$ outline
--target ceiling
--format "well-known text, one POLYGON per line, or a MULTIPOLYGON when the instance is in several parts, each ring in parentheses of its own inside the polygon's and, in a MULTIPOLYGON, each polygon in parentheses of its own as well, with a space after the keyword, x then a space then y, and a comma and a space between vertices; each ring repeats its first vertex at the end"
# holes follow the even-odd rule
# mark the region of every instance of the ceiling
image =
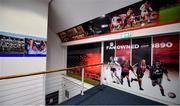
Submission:
POLYGON ((49 17, 48 23, 49 27, 53 32, 57 33, 70 28, 72 27, 88 21, 95 18, 111 12, 127 6, 142 0, 51 0, 49 8, 49 17))

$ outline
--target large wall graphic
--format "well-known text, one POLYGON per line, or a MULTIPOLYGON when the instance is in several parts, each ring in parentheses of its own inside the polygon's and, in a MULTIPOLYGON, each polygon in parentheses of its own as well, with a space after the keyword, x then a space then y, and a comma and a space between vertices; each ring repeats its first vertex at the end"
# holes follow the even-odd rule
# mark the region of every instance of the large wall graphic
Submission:
POLYGON ((121 58, 121 60, 129 60, 130 62, 130 57, 131 47, 130 49, 131 40, 129 39, 125 39, 127 40, 118 40, 116 41, 116 45, 118 45, 116 51, 116 55, 115 53, 116 56, 121 58))
POLYGON ((149 66, 151 63, 151 37, 146 37, 148 38, 144 38, 132 39, 132 64, 138 63, 142 58, 146 60, 148 62, 146 62, 149 66))
POLYGON ((34 56, 46 56, 47 52, 47 42, 46 38, 42 38, 36 37, 25 35, 18 34, 6 32, 0 32, 0 56, 4 57, 9 56, 15 57, 18 56, 31 56, 29 57, 34 56))
POLYGON ((171 103, 178 103, 179 97, 179 89, 178 91, 179 85, 179 36, 178 34, 173 34, 169 35, 162 35, 139 38, 136 38, 124 40, 124 39, 121 40, 104 42, 104 63, 105 63, 103 72, 103 82, 115 86, 120 87, 124 89, 129 90, 148 96, 165 101, 171 103))
POLYGON ((62 42, 66 42, 71 41, 82 39, 97 36, 102 34, 106 34, 114 32, 120 32, 130 30, 134 30, 144 28, 157 26, 167 24, 177 23, 180 22, 180 11, 179 13, 180 5, 180 1, 178 0, 143 0, 141 1, 128 6, 104 15, 91 20, 74 27, 61 32, 57 33, 60 38, 62 42))
MULTIPOLYGON (((97 64, 101 63, 101 43, 95 43, 93 44, 80 45, 74 46, 69 46, 67 52, 67 67, 79 66, 84 65, 97 64)), ((90 82, 90 83, 94 81, 92 80, 99 81, 100 79, 100 73, 101 67, 99 66, 93 66, 91 67, 87 67, 83 70, 85 70, 85 81, 88 78, 90 82), (91 80, 93 81, 90 81, 91 80)), ((75 77, 76 79, 77 77, 81 78, 81 70, 83 69, 78 68, 76 69, 75 69, 68 71, 68 74, 75 77)))
POLYGON ((0 35, 0 54, 24 54, 25 46, 25 40, 22 38, 12 37, 8 36, 0 35))
MULTIPOLYGON (((178 103, 179 97, 178 93, 179 81, 179 34, 161 34, 163 35, 150 36, 138 38, 126 39, 122 39, 114 41, 108 41, 104 42, 103 61, 104 64, 102 72, 102 78, 104 83, 118 87, 136 92, 137 94, 141 94, 171 103, 178 103)), ((93 44, 88 44, 72 46, 68 46, 67 66, 70 67, 82 65, 88 65, 92 64, 101 63, 101 43, 95 43, 93 44)), ((85 69, 85 79, 92 79, 98 81, 100 80, 100 73, 101 67, 89 67, 85 69)), ((68 72, 71 76, 81 79, 81 69, 75 69, 68 72)))

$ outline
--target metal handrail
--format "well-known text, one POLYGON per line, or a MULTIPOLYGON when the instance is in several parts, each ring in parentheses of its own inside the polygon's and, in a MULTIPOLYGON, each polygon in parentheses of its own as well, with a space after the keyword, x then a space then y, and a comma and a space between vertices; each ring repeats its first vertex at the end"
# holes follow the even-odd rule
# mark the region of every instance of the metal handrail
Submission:
POLYGON ((70 70, 78 68, 81 68, 95 66, 100 66, 104 64, 102 63, 98 63, 100 64, 95 64, 85 65, 77 66, 68 68, 53 70, 43 71, 31 73, 23 74, 12 75, 6 76, 0 76, 0 80, 7 79, 17 78, 22 77, 31 76, 35 75, 46 74, 50 73, 59 72, 63 71, 70 70))

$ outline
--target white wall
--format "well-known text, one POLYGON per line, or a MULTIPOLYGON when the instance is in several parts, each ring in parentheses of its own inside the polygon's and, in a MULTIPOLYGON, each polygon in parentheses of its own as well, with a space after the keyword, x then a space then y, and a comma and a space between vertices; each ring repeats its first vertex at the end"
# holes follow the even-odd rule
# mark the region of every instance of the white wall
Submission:
MULTIPOLYGON (((67 47, 61 45, 61 42, 58 37, 54 32, 53 33, 49 27, 48 30, 48 48, 47 65, 47 70, 54 70, 59 69, 66 68, 66 65, 67 47)), ((61 75, 66 73, 64 70, 63 72, 51 73, 46 75, 46 92, 44 93, 49 94, 53 92, 58 91, 59 91, 59 103, 63 101, 62 92, 63 94, 63 85, 62 87, 63 83, 63 77, 62 79, 63 75, 61 75)))
POLYGON ((68 99, 80 94, 81 94, 82 89, 85 91, 95 86, 85 83, 84 84, 84 90, 82 87, 82 82, 79 80, 69 77, 64 77, 63 80, 64 81, 63 84, 64 85, 63 89, 64 91, 62 96, 63 100, 63 101, 68 100, 68 99), (65 90, 69 92, 69 98, 66 98, 65 95, 65 90))
MULTIPOLYGON (((2 69, 2 58, 0 58, 0 69, 2 69)), ((0 74, 1 76, 1 72, 0 70, 0 74)))
POLYGON ((42 71, 46 71, 46 57, 0 57, 1 61, 1 66, 0 75, 5 76, 3 75, 8 75, 23 74, 35 72, 42 71))
POLYGON ((52 70, 57 69, 66 68, 67 52, 67 48, 66 46, 62 46, 61 40, 59 38, 49 27, 48 29, 48 49, 47 53, 48 51, 47 62, 47 70, 52 70))
MULTIPOLYGON (((40 37, 47 38, 47 28, 48 8, 48 0, 0 0, 0 11, 1 15, 0 24, 0 31, 17 33, 18 34, 22 34, 35 36, 40 37)), ((0 71, 1 71, 2 75, 16 74, 23 73, 27 73, 37 71, 45 71, 46 69, 45 64, 46 66, 46 58, 33 58, 35 57, 21 58, 17 57, 5 58, 3 57, 1 61, 2 61, 2 67, 0 71)))
POLYGON ((44 103, 44 96, 43 98, 44 92, 43 93, 44 89, 43 87, 44 85, 44 80, 43 75, 38 75, 36 76, 30 76, 21 78, 11 79, 4 80, 0 80, 0 105, 39 105, 44 103))
MULTIPOLYGON (((65 96, 65 90, 68 90, 69 92, 69 98, 71 98, 79 94, 80 94, 81 90, 81 81, 77 80, 73 78, 71 78, 64 76, 66 73, 66 71, 62 71, 64 72, 58 72, 54 73, 46 74, 46 94, 49 94, 56 91, 59 91, 59 103, 63 102, 64 101, 68 99, 65 96)), ((47 65, 47 70, 54 70, 59 69, 66 68, 67 56, 67 48, 66 46, 62 46, 62 44, 57 35, 49 28, 48 29, 48 48, 47 65)), ((85 84, 85 90, 89 89, 89 88, 93 87, 93 86, 89 84, 85 84)))
POLYGON ((0 11, 1 15, 0 26, 0 31, 4 31, 17 33, 22 34, 27 34, 39 36, 46 37, 47 35, 47 24, 48 6, 48 0, 0 0, 0 11))
POLYGON ((63 80, 64 82, 63 78, 63 74, 66 72, 64 71, 65 72, 61 72, 51 73, 46 75, 46 85, 45 89, 46 87, 46 92, 44 93, 48 94, 58 91, 59 91, 59 100, 58 100, 60 104, 63 100, 63 91, 64 93, 63 86, 63 80))
MULTIPOLYGON (((48 7, 48 0, 0 0, 0 12, 1 16, 0 23, 0 31, 17 33, 18 34, 30 35, 33 36, 47 38, 47 29, 48 7)), ((30 104, 44 104, 45 96, 45 82, 44 84, 45 79, 44 75, 36 75, 36 76, 20 78, 9 80, 1 80, 0 83, 1 87, 0 94, 0 105, 17 104, 17 105, 30 104), (12 92, 16 92, 17 89, 18 93, 10 93, 12 92), (39 101, 37 102, 34 101, 39 101)), ((1 76, 18 74, 35 72, 40 71, 46 71, 46 57, 0 57, 0 74, 1 76)))
MULTIPOLYGON (((65 91, 66 89, 69 93, 69 98, 71 98, 81 93, 82 88, 81 84, 82 85, 81 81, 70 77, 65 76, 67 75, 62 75, 66 72, 58 72, 54 73, 51 73, 46 75, 46 94, 49 94, 56 91, 59 91, 59 103, 61 103, 66 100, 69 99, 65 97, 65 91)), ((94 86, 86 83, 84 85, 84 91, 93 87, 94 86)))

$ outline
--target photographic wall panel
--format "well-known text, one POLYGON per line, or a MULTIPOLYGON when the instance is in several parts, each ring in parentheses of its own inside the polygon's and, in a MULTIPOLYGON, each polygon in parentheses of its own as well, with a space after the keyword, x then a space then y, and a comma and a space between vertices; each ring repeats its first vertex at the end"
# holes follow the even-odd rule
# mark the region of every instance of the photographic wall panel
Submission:
MULTIPOLYGON (((128 91, 129 90, 141 95, 142 94, 146 96, 172 104, 177 104, 179 99, 178 89, 179 87, 178 83, 179 83, 179 34, 166 34, 164 35, 160 35, 129 39, 123 39, 112 41, 108 41, 104 42, 104 52, 103 57, 101 55, 100 48, 101 50, 101 44, 99 43, 81 45, 71 46, 68 47, 68 67, 98 63, 100 63, 102 57, 104 62, 102 73, 103 72, 102 76, 103 82, 107 82, 107 84, 113 85, 117 87, 120 87, 128 91)), ((96 80, 100 80, 100 67, 90 67, 85 69, 85 78, 91 78, 96 80)), ((76 75, 81 76, 81 68, 76 70, 72 70, 71 73, 76 75)))
POLYGON ((36 37, 27 35, 16 34, 14 33, 4 32, 0 32, 0 56, 3 57, 14 57, 19 56, 17 57, 29 56, 31 57, 38 56, 36 57, 40 56, 44 56, 42 57, 46 56, 47 52, 47 39, 45 38, 36 37))
POLYGON ((106 36, 106 34, 117 32, 121 32, 133 30, 137 30, 139 29, 153 27, 170 24, 175 24, 180 22, 180 13, 179 15, 180 4, 179 0, 143 0, 141 1, 133 4, 123 8, 121 8, 112 12, 93 19, 79 25, 75 26, 74 27, 61 32, 57 33, 60 38, 62 42, 65 42, 77 40, 87 38, 93 37, 101 35, 106 36))
MULTIPOLYGON (((137 94, 141 94, 160 100, 165 101, 171 104, 173 103, 178 105, 179 95, 178 91, 179 85, 179 35, 177 34, 171 34, 169 35, 162 35, 146 37, 141 38, 125 39, 113 41, 116 45, 112 46, 113 50, 117 53, 112 54, 110 49, 104 51, 104 56, 114 57, 113 58, 109 58, 109 61, 105 60, 104 63, 105 63, 103 73, 104 71, 103 81, 104 83, 104 81, 117 87, 120 87, 124 89, 136 92, 137 94), (130 40, 132 40, 132 44, 130 44, 130 40), (132 59, 132 62, 132 63, 128 60, 132 59), (131 57, 132 54, 132 58, 131 57)), ((104 48, 109 48, 109 44, 104 46, 104 48)), ((104 42, 104 44, 108 43, 104 42)))

